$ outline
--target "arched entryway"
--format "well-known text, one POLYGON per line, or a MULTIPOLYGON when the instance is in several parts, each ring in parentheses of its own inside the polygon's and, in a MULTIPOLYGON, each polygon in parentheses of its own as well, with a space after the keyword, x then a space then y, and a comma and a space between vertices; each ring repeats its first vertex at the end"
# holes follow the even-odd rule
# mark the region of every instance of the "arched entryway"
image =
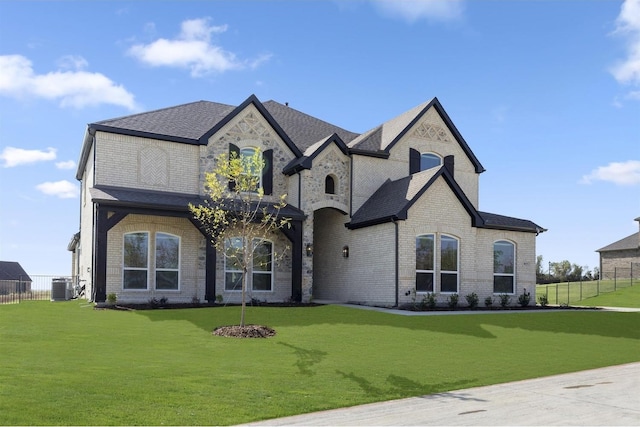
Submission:
POLYGON ((314 239, 313 262, 313 299, 346 302, 346 275, 349 259, 343 256, 343 248, 347 243, 348 231, 344 225, 349 219, 348 215, 341 210, 331 207, 324 207, 314 211, 314 220, 313 233, 314 239))

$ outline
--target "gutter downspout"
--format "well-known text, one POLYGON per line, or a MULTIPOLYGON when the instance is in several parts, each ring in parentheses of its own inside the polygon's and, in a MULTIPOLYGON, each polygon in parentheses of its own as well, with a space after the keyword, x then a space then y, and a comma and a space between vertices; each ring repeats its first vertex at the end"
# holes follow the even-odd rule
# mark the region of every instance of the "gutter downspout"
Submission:
POLYGON ((399 303, 399 225, 396 219, 391 219, 395 227, 395 307, 398 307, 399 303))

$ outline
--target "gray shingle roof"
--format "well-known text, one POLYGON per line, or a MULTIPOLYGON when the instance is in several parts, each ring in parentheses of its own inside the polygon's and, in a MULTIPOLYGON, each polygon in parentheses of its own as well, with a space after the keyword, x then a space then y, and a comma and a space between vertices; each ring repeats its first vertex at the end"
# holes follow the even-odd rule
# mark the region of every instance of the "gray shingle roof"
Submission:
POLYGON ((347 227, 352 229, 365 227, 395 220, 403 220, 407 218, 409 208, 421 197, 437 178, 442 177, 451 189, 470 216, 472 225, 479 228, 487 228, 540 233, 547 230, 528 220, 516 218, 484 212, 477 211, 444 165, 438 169, 424 171, 395 181, 387 180, 361 207, 353 216, 347 227))
MULTIPOLYGON (((204 204, 206 199, 200 195, 133 189, 119 187, 101 186, 90 188, 90 193, 93 201, 105 205, 123 207, 158 210, 189 213, 188 203, 196 205, 204 204)), ((294 219, 305 219, 304 213, 295 207, 287 204, 279 213, 282 216, 294 219)), ((272 205, 265 203, 268 207, 272 205)))
POLYGON ((129 131, 133 133, 146 134, 150 136, 155 136, 160 139, 169 139, 174 138, 193 141, 193 143, 197 143, 200 137, 212 128, 234 110, 235 106, 206 101, 200 101, 118 118, 100 121, 93 124, 93 128, 115 131, 129 131))
MULTIPOLYGON (((90 125, 93 129, 151 137, 158 139, 197 144, 202 136, 215 127, 238 107, 234 106, 206 101, 199 101, 191 103, 97 122, 90 125)), ((262 104, 298 148, 303 151, 311 145, 335 133, 345 142, 354 139, 357 134, 326 122, 274 101, 268 101, 262 104)))
POLYGON ((603 252, 623 250, 631 250, 640 248, 640 232, 637 232, 620 240, 610 244, 604 247, 597 250, 596 252, 603 252))
POLYGON ((19 280, 31 282, 32 280, 28 275, 21 265, 17 262, 4 261, 0 261, 0 280, 10 280, 12 281, 19 280))

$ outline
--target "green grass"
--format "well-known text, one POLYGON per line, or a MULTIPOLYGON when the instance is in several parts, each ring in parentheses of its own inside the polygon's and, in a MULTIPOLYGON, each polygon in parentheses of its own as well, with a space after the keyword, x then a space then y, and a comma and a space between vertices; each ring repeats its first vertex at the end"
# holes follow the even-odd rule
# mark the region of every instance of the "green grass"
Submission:
POLYGON ((234 424, 377 401, 407 397, 640 361, 640 314, 591 311, 509 313, 448 316, 403 316, 336 306, 301 308, 252 307, 247 310, 247 323, 267 324, 278 331, 274 338, 253 340, 216 337, 210 333, 216 326, 234 324, 239 320, 239 307, 168 310, 130 311, 94 310, 77 301, 55 303, 40 301, 0 306, 0 425, 217 425, 234 424))
POLYGON ((612 307, 640 308, 640 282, 632 287, 623 288, 613 292, 603 293, 596 297, 590 298, 580 301, 579 305, 589 306, 612 307))
POLYGON ((640 281, 636 278, 632 281, 628 279, 573 282, 567 282, 542 285, 536 285, 536 297, 545 294, 548 296, 549 304, 556 305, 564 304, 581 305, 583 300, 614 292, 632 287, 636 288, 640 288, 640 281))

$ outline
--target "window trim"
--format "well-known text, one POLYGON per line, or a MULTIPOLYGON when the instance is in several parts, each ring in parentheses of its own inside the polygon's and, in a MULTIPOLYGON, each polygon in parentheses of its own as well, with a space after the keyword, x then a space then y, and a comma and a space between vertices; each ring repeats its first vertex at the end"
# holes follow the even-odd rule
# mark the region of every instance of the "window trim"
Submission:
POLYGON ((150 279, 150 261, 151 254, 149 250, 150 246, 150 232, 146 230, 138 230, 140 231, 135 231, 123 233, 122 248, 122 283, 121 287, 123 291, 144 292, 149 291, 150 285, 149 281, 150 279), (125 265, 125 251, 126 239, 128 235, 135 235, 137 234, 142 234, 146 235, 146 250, 147 252, 146 267, 129 267, 125 265), (131 288, 125 287, 126 282, 125 277, 126 271, 146 271, 146 281, 145 288, 131 288))
MULTIPOLYGON (((271 245, 270 260, 270 271, 255 271, 253 267, 253 258, 252 260, 252 264, 248 269, 247 274, 247 278, 250 282, 247 285, 248 291, 253 292, 267 293, 268 292, 274 292, 274 280, 275 276, 274 267, 274 249, 275 243, 268 239, 253 238, 254 251, 252 257, 252 259, 258 244, 263 242, 267 242, 271 245), (270 290, 254 289, 253 282, 254 274, 265 275, 270 275, 270 290)), ((242 274, 242 270, 230 269, 228 267, 228 258, 225 254, 224 259, 224 292, 229 292, 234 293, 242 291, 242 287, 235 289, 229 289, 227 286, 227 273, 238 273, 242 274)), ((227 241, 232 240, 239 240, 242 242, 243 238, 235 236, 228 239, 225 243, 225 251, 226 253, 227 241)))
POLYGON ((227 273, 238 273, 242 274, 242 269, 232 269, 228 268, 229 260, 226 254, 227 250, 227 244, 233 241, 238 240, 242 243, 242 237, 232 237, 225 240, 224 259, 224 292, 242 292, 242 283, 240 283, 240 288, 236 289, 237 288, 230 288, 232 289, 227 288, 227 273))
POLYGON ((460 284, 460 240, 454 236, 447 234, 440 234, 440 269, 439 273, 440 281, 439 283, 440 287, 440 293, 447 294, 455 294, 459 292, 460 284), (442 266, 442 262, 443 258, 442 253, 442 239, 444 238, 453 240, 456 244, 456 270, 444 270, 442 266), (456 274, 456 291, 442 291, 442 274, 456 274))
POLYGON ((274 273, 273 269, 274 261, 274 255, 273 250, 274 244, 271 240, 265 239, 253 239, 254 243, 253 242, 254 247, 252 263, 251 270, 251 288, 252 292, 273 292, 273 285, 274 273), (269 271, 254 270, 255 255, 255 251, 257 247, 265 242, 269 243, 270 247, 269 260, 269 271), (262 275, 268 275, 270 278, 270 289, 266 290, 262 289, 254 289, 254 274, 262 275), (259 242, 256 244, 255 242, 259 242))
POLYGON ((508 240, 504 239, 500 239, 493 242, 492 246, 493 260, 494 258, 493 267, 493 286, 492 293, 496 295, 502 294, 513 295, 517 294, 516 293, 517 254, 517 246, 515 242, 508 240), (509 244, 513 251, 513 273, 500 273, 496 272, 495 254, 496 244, 504 244, 509 244), (496 292, 495 283, 495 277, 512 277, 512 292, 496 292))
POLYGON ((436 252, 435 248, 436 244, 436 233, 427 233, 416 236, 416 251, 415 260, 416 264, 415 275, 415 288, 416 294, 418 293, 422 294, 433 293, 435 292, 436 284, 436 252), (432 249, 433 257, 432 261, 433 269, 431 270, 426 270, 418 269, 417 262, 418 262, 417 251, 417 240, 421 238, 425 238, 430 237, 428 236, 432 237, 432 249), (419 273, 432 275, 432 291, 427 290, 427 291, 417 289, 417 278, 419 273))
POLYGON ((154 262, 154 289, 162 291, 168 291, 168 292, 181 290, 181 271, 182 241, 181 236, 176 235, 162 231, 156 231, 154 237, 154 262), (158 265, 157 248, 158 250, 158 235, 162 234, 178 240, 178 257, 177 268, 159 268, 158 265), (158 284, 157 275, 159 271, 177 272, 177 287, 169 289, 158 289, 157 284, 158 284))

